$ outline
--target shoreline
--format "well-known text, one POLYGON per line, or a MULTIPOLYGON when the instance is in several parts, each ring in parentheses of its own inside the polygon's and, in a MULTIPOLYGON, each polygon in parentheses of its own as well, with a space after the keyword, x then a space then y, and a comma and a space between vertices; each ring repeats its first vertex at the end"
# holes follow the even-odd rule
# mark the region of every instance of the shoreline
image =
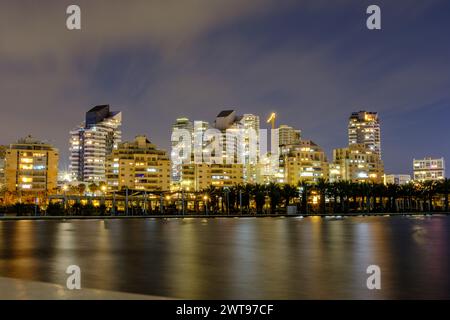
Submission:
POLYGON ((361 213, 333 214, 309 214, 305 215, 299 214, 262 214, 256 215, 236 214, 224 215, 220 214, 214 215, 198 215, 194 214, 178 215, 150 215, 128 216, 0 216, 0 221, 32 220, 118 220, 123 219, 127 220, 132 219, 176 219, 193 218, 197 219, 232 218, 306 218, 310 217, 333 218, 358 217, 394 217, 417 216, 448 216, 450 213, 439 212, 437 213, 428 213, 414 212, 412 213, 371 213, 373 214, 361 213))

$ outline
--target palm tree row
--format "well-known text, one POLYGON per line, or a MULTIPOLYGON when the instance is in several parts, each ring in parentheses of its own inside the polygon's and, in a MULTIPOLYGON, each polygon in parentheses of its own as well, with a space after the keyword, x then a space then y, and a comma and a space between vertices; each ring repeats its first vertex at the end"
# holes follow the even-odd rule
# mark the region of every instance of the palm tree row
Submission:
POLYGON ((359 212, 363 213, 402 212, 434 212, 438 211, 449 212, 450 179, 445 179, 441 181, 427 181, 420 183, 409 183, 404 185, 373 183, 355 183, 347 181, 331 182, 320 178, 316 183, 302 182, 295 186, 287 184, 278 184, 274 183, 237 185, 223 188, 211 186, 201 192, 207 196, 211 211, 224 213, 237 212, 241 211, 247 213, 253 212, 260 213, 264 212, 273 214, 286 212, 286 208, 291 205, 297 206, 299 212, 304 214, 313 213, 340 213, 359 212))
MULTIPOLYGON (((347 181, 331 182, 320 179, 314 183, 302 182, 296 185, 270 183, 266 184, 246 184, 223 187, 211 186, 199 192, 189 192, 188 196, 172 198, 168 196, 168 200, 163 204, 159 202, 162 196, 154 197, 142 211, 137 208, 146 202, 136 201, 131 204, 137 207, 136 211, 156 213, 160 212, 187 212, 215 214, 264 214, 284 214, 288 212, 297 212, 304 215, 311 214, 383 213, 410 212, 449 212, 450 179, 439 181, 428 181, 421 183, 411 183, 403 185, 370 183, 355 183, 347 181), (294 209, 289 211, 290 205, 294 209), (179 199, 183 199, 183 205, 179 199)), ((68 190, 68 192, 83 194, 86 186, 78 186, 78 190, 68 190)), ((69 209, 80 214, 84 212, 75 206, 71 209, 64 205, 69 209)), ((97 189, 93 186, 89 186, 90 192, 97 189)), ((12 209, 5 208, 5 212, 12 209)))

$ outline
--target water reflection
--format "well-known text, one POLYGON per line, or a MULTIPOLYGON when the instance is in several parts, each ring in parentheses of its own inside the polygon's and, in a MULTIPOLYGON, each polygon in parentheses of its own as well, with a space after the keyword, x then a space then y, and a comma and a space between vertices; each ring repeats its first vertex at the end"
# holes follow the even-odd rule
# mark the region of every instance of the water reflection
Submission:
POLYGON ((388 217, 325 219, 315 217, 302 219, 261 218, 255 219, 155 219, 137 220, 0 221, 0 276, 64 284, 66 280, 65 270, 71 263, 82 267, 82 287, 182 298, 288 299, 311 298, 335 299, 424 298, 450 298, 449 263, 449 242, 450 218, 445 215, 422 218, 388 217), (372 264, 379 265, 382 271, 382 290, 372 292, 366 288, 366 268, 372 264))

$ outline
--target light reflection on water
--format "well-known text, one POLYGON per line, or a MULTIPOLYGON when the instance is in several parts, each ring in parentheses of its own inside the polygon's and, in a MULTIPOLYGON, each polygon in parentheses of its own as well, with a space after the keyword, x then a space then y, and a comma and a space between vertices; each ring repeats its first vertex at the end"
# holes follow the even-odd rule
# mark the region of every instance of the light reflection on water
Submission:
POLYGON ((194 219, 94 220, 40 221, 0 221, 0 276, 66 284, 65 268, 74 263, 82 268, 82 287, 182 298, 219 299, 223 298, 272 299, 347 299, 450 298, 449 263, 449 244, 450 216, 435 216, 431 217, 356 217, 340 219, 304 218, 194 219), (366 267, 372 264, 380 265, 382 272, 382 289, 377 292, 366 289, 366 267))

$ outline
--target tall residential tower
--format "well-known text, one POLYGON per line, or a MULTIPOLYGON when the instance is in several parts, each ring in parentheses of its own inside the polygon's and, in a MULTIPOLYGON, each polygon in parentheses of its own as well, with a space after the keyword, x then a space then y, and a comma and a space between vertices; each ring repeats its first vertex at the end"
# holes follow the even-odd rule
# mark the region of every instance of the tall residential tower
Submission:
POLYGON ((94 107, 86 113, 85 121, 77 128, 70 132, 70 164, 69 169, 73 179, 79 181, 96 182, 105 181, 106 157, 111 154, 121 141, 121 112, 111 112, 109 105, 100 105, 94 107))
POLYGON ((366 148, 381 158, 381 138, 380 125, 378 116, 377 112, 360 111, 352 113, 349 119, 348 130, 348 135, 349 145, 362 144, 366 148))

